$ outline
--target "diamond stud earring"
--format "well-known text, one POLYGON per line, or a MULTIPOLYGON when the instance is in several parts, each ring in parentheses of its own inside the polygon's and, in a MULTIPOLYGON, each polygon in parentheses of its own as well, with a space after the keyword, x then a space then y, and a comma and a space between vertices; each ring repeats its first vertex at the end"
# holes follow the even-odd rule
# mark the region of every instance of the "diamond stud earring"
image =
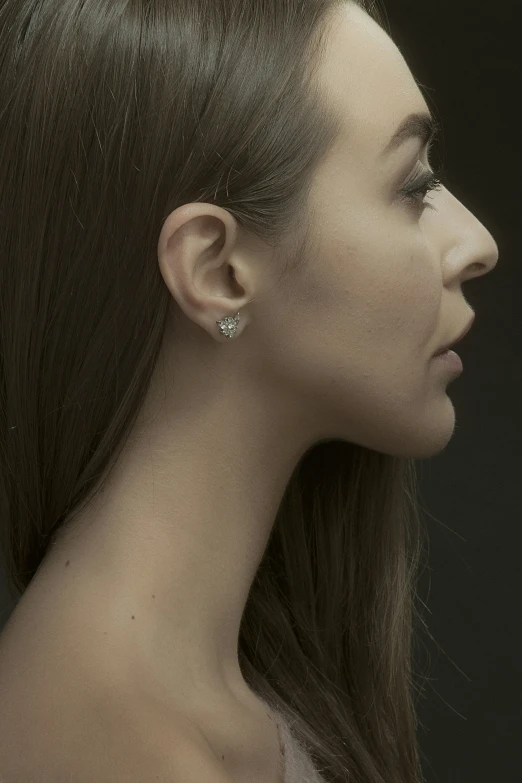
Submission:
POLYGON ((240 313, 238 312, 236 316, 231 317, 227 317, 221 320, 216 322, 219 325, 221 334, 231 340, 236 334, 239 325, 240 319, 240 313))

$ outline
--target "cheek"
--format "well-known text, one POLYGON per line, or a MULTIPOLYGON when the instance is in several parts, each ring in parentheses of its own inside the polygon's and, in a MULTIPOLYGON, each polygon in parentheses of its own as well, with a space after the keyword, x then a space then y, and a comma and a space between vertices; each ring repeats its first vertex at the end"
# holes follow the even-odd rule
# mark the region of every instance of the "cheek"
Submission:
POLYGON ((359 251, 341 252, 338 247, 323 248, 321 258, 308 264, 304 273, 295 277, 280 306, 281 319, 270 343, 270 360, 279 384, 308 409, 327 428, 320 437, 336 437, 335 426, 346 416, 354 440, 370 433, 384 432, 395 426, 405 427, 411 413, 426 393, 427 363, 439 324, 441 293, 440 271, 424 248, 413 253, 411 247, 399 249, 390 240, 359 251))
POLYGON ((397 241, 389 231, 381 235, 376 231, 372 233, 368 227, 357 248, 337 234, 334 241, 323 245, 321 257, 307 266, 304 274, 294 281, 291 297, 297 307, 293 313, 309 336, 330 353, 361 364, 367 362, 402 363, 401 357, 412 357, 420 350, 430 348, 437 332, 440 318, 442 287, 440 264, 422 241, 397 241))
POLYGON ((322 233, 320 250, 301 267, 270 301, 275 317, 263 319, 263 344, 267 354, 258 355, 261 383, 270 383, 288 416, 298 415, 316 439, 340 438, 381 452, 405 456, 430 456, 433 448, 443 447, 454 422, 453 412, 446 395, 440 394, 443 384, 434 381, 430 360, 440 325, 443 286, 440 262, 435 251, 418 229, 398 219, 394 222, 387 213, 375 215, 365 208, 365 214, 340 220, 327 214, 319 223, 322 233))
POLYGON ((404 256, 396 256, 397 250, 388 259, 391 263, 383 274, 375 304, 374 316, 380 332, 378 339, 392 351, 400 364, 401 356, 404 361, 416 358, 419 352, 430 350, 437 333, 440 317, 442 286, 439 262, 435 263, 432 257, 427 254, 425 249, 413 254, 409 248, 404 250, 404 256))

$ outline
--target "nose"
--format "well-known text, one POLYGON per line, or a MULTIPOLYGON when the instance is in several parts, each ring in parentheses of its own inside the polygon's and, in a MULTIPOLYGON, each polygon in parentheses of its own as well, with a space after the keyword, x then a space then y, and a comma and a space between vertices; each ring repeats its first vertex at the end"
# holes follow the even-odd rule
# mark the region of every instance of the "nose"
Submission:
POLYGON ((465 274, 466 280, 488 274, 495 269, 499 259, 499 249, 497 244, 491 233, 488 230, 477 218, 474 218, 475 226, 472 234, 468 240, 467 246, 468 254, 468 263, 465 274))
MULTIPOLYGON (((499 261, 499 248, 491 233, 475 215, 458 200, 454 198, 455 206, 453 229, 454 233, 453 238, 452 249, 449 254, 455 259, 463 280, 467 280, 485 275, 493 271, 499 261)), ((450 263, 449 267, 455 271, 455 266, 450 263)))

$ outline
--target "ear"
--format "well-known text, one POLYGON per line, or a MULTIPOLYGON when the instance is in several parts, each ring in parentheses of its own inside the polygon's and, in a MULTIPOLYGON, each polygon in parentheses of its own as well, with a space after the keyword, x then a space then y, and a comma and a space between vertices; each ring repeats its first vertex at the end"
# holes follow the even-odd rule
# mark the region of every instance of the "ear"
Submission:
POLYGON ((239 233, 236 219, 222 208, 206 203, 184 205, 170 214, 163 225, 158 244, 158 257, 161 274, 169 290, 186 317, 204 329, 217 341, 229 341, 229 335, 239 336, 247 325, 249 316, 247 306, 256 296, 258 283, 253 257, 246 246, 239 246, 239 233), (235 326, 238 312, 240 316, 239 324, 235 326), (217 322, 223 322, 221 329, 217 322))

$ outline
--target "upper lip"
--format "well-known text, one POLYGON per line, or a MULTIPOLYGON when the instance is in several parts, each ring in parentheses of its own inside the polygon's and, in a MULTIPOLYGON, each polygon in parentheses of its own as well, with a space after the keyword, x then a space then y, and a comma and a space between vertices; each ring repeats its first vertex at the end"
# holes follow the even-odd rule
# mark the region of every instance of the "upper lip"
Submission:
POLYGON ((457 337, 450 342, 441 347, 436 353, 435 355, 438 355, 450 349, 454 345, 459 342, 465 337, 472 327, 475 320, 475 315, 474 313, 466 328, 457 337))

